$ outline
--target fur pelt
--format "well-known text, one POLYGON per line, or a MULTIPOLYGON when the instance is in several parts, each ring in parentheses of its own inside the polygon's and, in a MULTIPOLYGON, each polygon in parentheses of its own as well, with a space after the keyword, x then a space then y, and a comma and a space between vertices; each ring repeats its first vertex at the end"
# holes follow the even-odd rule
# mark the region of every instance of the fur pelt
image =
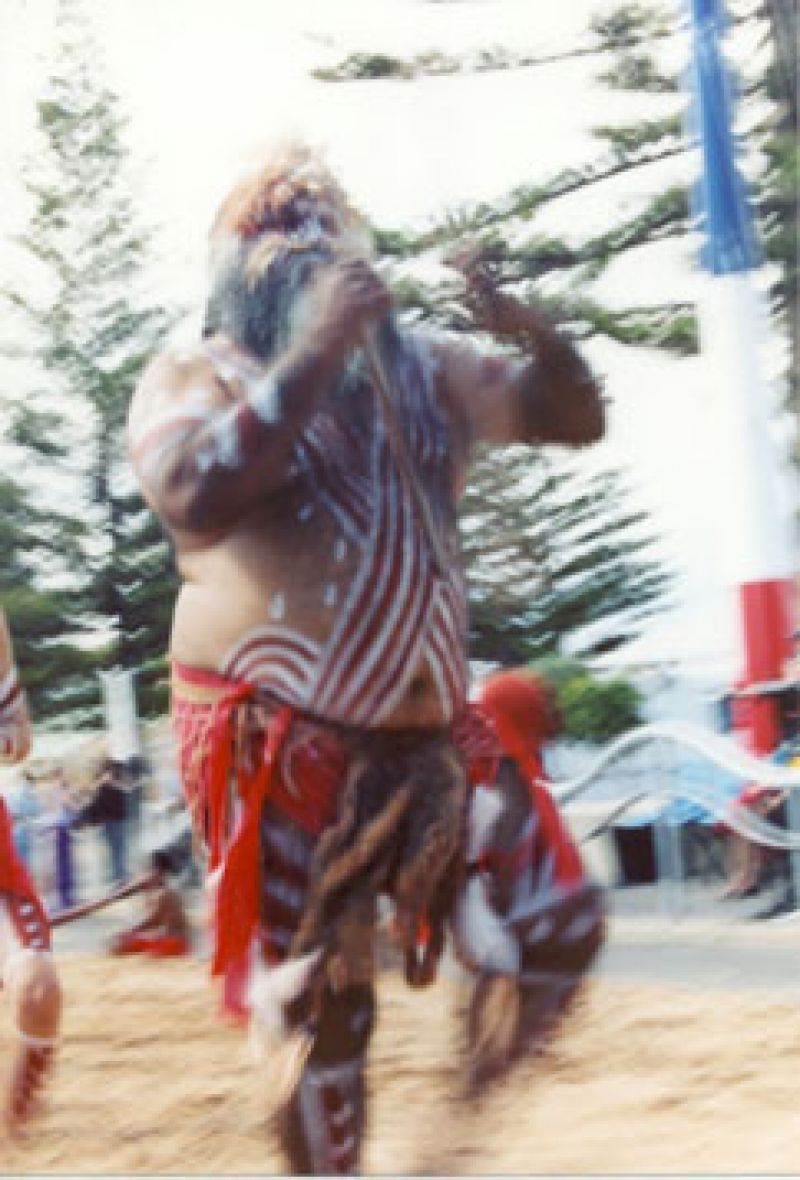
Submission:
POLYGON ((296 957, 321 944, 327 949, 326 982, 336 990, 371 976, 373 969, 376 895, 386 892, 394 902, 393 937, 406 956, 406 972, 410 983, 428 982, 444 942, 444 925, 463 877, 463 859, 467 782, 463 766, 447 735, 378 731, 361 736, 342 797, 338 821, 322 838, 315 852, 306 911, 290 950, 296 957), (420 961, 418 953, 423 923, 430 935, 420 961))

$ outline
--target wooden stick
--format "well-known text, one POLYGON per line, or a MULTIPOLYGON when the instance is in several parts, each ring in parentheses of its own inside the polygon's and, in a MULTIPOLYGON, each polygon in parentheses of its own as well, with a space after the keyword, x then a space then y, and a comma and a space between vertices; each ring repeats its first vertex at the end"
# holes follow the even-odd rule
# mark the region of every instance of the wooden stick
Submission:
POLYGON ((452 560, 446 551, 427 496, 418 478, 397 417, 390 376, 383 362, 383 358, 376 331, 372 329, 364 333, 363 348, 371 370, 383 411, 386 429, 391 451, 412 498, 424 534, 429 543, 435 569, 439 575, 446 578, 452 560))
POLYGON ((157 877, 153 874, 149 874, 136 880, 113 891, 105 896, 90 902, 65 910, 50 918, 49 923, 51 929, 79 919, 119 901, 142 892, 151 887, 157 877))

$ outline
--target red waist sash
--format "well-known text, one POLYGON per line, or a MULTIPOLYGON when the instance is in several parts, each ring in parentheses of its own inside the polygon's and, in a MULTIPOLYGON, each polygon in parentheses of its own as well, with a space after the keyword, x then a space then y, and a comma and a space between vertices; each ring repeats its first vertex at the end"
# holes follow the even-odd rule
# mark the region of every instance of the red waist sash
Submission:
MULTIPOLYGON (((245 681, 231 681, 218 674, 173 663, 173 720, 178 740, 180 771, 186 797, 197 828, 203 832, 209 848, 211 871, 220 873, 215 902, 212 972, 225 976, 225 1007, 241 1015, 243 986, 248 973, 251 944, 260 924, 259 829, 263 802, 271 802, 315 837, 333 820, 350 759, 344 731, 298 712, 245 681)), ((452 725, 453 742, 463 756, 472 786, 494 782, 500 757, 506 752, 492 721, 482 709, 470 705, 452 725)), ((575 869, 569 841, 531 763, 525 764, 518 751, 507 751, 516 756, 530 784, 532 800, 542 816, 544 829, 558 851, 563 875, 569 877, 575 869)))
POLYGON ((202 831, 208 844, 211 872, 219 871, 214 911, 214 946, 212 973, 225 976, 225 1007, 241 1014, 243 984, 248 972, 251 943, 259 924, 259 824, 264 801, 270 798, 295 821, 316 836, 331 820, 347 766, 346 752, 333 733, 298 716, 290 706, 265 698, 248 682, 232 682, 217 674, 174 663, 172 681, 173 722, 179 744, 179 767, 185 794, 197 828, 202 831))

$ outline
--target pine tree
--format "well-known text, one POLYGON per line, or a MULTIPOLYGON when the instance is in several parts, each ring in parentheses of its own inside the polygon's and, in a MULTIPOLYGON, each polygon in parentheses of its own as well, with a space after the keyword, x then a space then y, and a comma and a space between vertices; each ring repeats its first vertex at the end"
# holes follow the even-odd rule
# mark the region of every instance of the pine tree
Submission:
MULTIPOLYGON (((76 631, 83 633, 83 665, 145 669, 139 680, 140 706, 147 712, 163 702, 165 694, 163 655, 174 583, 169 545, 137 493, 123 454, 123 422, 136 377, 167 328, 170 318, 165 308, 149 305, 136 289, 146 260, 147 238, 138 228, 126 165, 124 126, 116 96, 101 82, 102 60, 80 0, 60 0, 57 25, 58 49, 46 95, 38 104, 40 147, 25 168, 25 183, 34 208, 21 246, 38 263, 40 296, 20 289, 5 292, 30 360, 35 361, 41 376, 14 410, 8 438, 23 452, 40 511, 61 511, 59 536, 51 544, 51 561, 59 556, 73 608, 73 635, 63 633, 64 620, 54 617, 52 636, 74 643, 76 631)), ((88 692, 96 707, 100 693, 94 684, 88 692)))
MULTIPOLYGON (((597 187, 623 173, 642 172, 668 158, 686 154, 694 145, 686 129, 685 79, 674 69, 661 65, 662 49, 686 37, 688 9, 681 0, 652 4, 635 1, 608 8, 593 18, 586 41, 559 54, 536 58, 496 49, 480 58, 447 59, 431 54, 405 59, 360 53, 317 75, 342 82, 368 77, 415 78, 434 73, 520 68, 580 55, 598 58, 598 82, 637 95, 675 96, 670 112, 620 125, 597 125, 592 132, 604 152, 538 184, 522 186, 495 203, 452 210, 432 228, 414 235, 383 227, 378 230, 379 250, 397 266, 405 306, 424 316, 451 293, 445 279, 438 290, 415 279, 413 263, 424 255, 435 257, 467 235, 477 238, 498 268, 500 282, 530 295, 536 282, 561 276, 564 282, 551 301, 553 310, 585 335, 604 334, 625 343, 653 346, 684 354, 697 349, 695 310, 687 303, 612 311, 596 304, 582 292, 610 263, 626 252, 662 238, 685 236, 692 225, 690 193, 684 184, 654 194, 637 213, 577 245, 534 232, 538 211, 567 195, 597 187)), ((779 267, 772 289, 774 313, 789 334, 793 357, 789 377, 795 406, 799 314, 797 290, 798 163, 797 82, 798 9, 793 0, 727 0, 732 24, 756 28, 768 60, 755 53, 742 84, 746 108, 763 99, 767 106, 747 133, 762 155, 754 186, 756 211, 767 258, 779 267)), ((451 303, 443 321, 454 327, 469 325, 461 308, 451 303)))
POLYGON ((77 561, 80 546, 74 523, 65 517, 58 518, 53 511, 38 510, 20 484, 6 476, 0 479, 0 551, 4 555, 0 570, 0 601, 11 624, 16 659, 33 714, 36 718, 68 709, 77 710, 90 704, 95 687, 92 681, 92 658, 73 643, 57 637, 73 635, 76 629, 73 605, 59 578, 52 577, 54 567, 60 567, 68 543, 77 561))
MULTIPOLYGON (((774 322, 787 341, 788 359, 785 375, 788 407, 796 416, 793 459, 800 466, 800 392, 797 379, 800 362, 800 303, 798 299, 798 234, 800 182, 800 142, 798 136, 798 7, 794 0, 728 0, 724 6, 730 27, 747 31, 757 48, 739 67, 739 123, 747 127, 747 149, 751 162, 755 164, 750 193, 758 232, 765 259, 774 269, 770 285, 770 301, 774 322)), ((614 32, 621 33, 620 40, 651 42, 657 35, 680 36, 686 5, 671 12, 656 6, 634 3, 614 10, 606 19, 598 18, 593 26, 609 47, 615 44, 614 32)), ((624 49, 614 69, 604 76, 608 82, 635 90, 648 89, 627 69, 624 49)), ((650 141, 665 144, 678 135, 687 147, 690 144, 680 119, 650 141)), ((627 131, 640 135, 659 130, 641 122, 632 128, 606 128, 611 138, 627 131)), ((663 89, 676 88, 679 80, 675 76, 663 78, 663 89)), ((659 77, 651 55, 645 72, 659 77)))
MULTIPOLYGON (((437 263, 466 238, 478 244, 497 284, 523 298, 545 302, 554 318, 580 339, 603 335, 623 345, 653 347, 681 356, 695 352, 698 345, 696 310, 689 301, 610 309, 591 295, 592 285, 619 257, 664 238, 686 239, 692 225, 691 195, 687 184, 677 184, 642 200, 638 211, 577 243, 536 231, 538 213, 565 196, 598 188, 622 174, 646 173, 654 164, 686 154, 694 145, 686 128, 684 78, 662 64, 677 38, 686 38, 687 6, 676 1, 669 4, 623 3, 594 17, 587 40, 559 56, 595 55, 599 63, 597 77, 603 85, 644 97, 656 94, 661 108, 657 116, 593 128, 601 154, 540 183, 522 186, 496 202, 454 209, 422 233, 380 228, 376 238, 401 305, 412 318, 432 320, 455 331, 474 328, 457 283, 440 267, 438 283, 430 283, 437 263)), ((467 538, 476 652, 518 655, 556 639, 559 628, 571 629, 575 604, 568 589, 566 614, 547 619, 548 587, 532 566, 535 553, 550 568, 539 531, 538 496, 526 497, 517 482, 522 476, 499 461, 476 471, 466 504, 473 518, 467 538), (522 550, 504 545, 503 513, 511 513, 510 531, 522 538, 526 520, 531 566, 526 585, 522 550), (527 600, 534 585, 542 609, 538 618, 527 600)), ((764 163, 756 184, 757 210, 768 258, 779 266, 772 290, 774 313, 790 335, 790 404, 798 408, 796 359, 800 313, 797 304, 797 10, 790 0, 750 1, 732 14, 737 21, 758 22, 771 40, 772 62, 752 79, 749 94, 768 98, 768 114, 757 127, 764 163)), ((350 58, 328 74, 340 82, 369 75, 409 79, 431 73, 484 68, 508 69, 537 63, 533 58, 495 51, 491 62, 429 60, 431 55, 382 63, 379 69, 350 58)), ((633 527, 642 546, 635 554, 635 568, 620 568, 619 593, 624 603, 627 578, 635 600, 644 612, 655 607, 667 586, 638 520, 633 527)), ((610 494, 615 505, 608 520, 614 538, 613 517, 619 510, 619 476, 608 472, 606 487, 597 489, 596 511, 603 516, 603 495, 610 494)), ((620 604, 606 597, 602 564, 593 588, 599 600, 596 610, 614 613, 620 604)), ((624 552, 628 539, 622 512, 619 537, 624 552)), ((581 499, 577 494, 574 511, 581 519, 581 499)), ((547 501, 547 478, 543 476, 543 503, 547 501)), ((552 567, 568 575, 569 563, 552 567)))
MULTIPOLYGON (((610 310, 591 296, 591 287, 610 264, 628 252, 660 239, 685 236, 692 220, 687 186, 675 185, 644 200, 638 212, 577 243, 537 231, 536 220, 542 210, 565 197, 599 187, 625 173, 642 172, 690 149, 683 125, 684 100, 676 77, 659 67, 655 48, 672 40, 680 30, 674 12, 632 2, 593 19, 586 43, 558 56, 590 55, 598 58, 598 81, 613 88, 673 97, 669 113, 622 125, 598 125, 592 130, 600 149, 597 156, 537 183, 522 185, 497 202, 452 210, 425 232, 410 234, 394 229, 378 229, 379 252, 393 264, 402 305, 416 316, 431 317, 452 329, 470 329, 470 317, 459 300, 457 285, 445 276, 434 290, 416 278, 418 260, 439 260, 466 238, 472 239, 493 267, 496 282, 522 298, 544 302, 556 319, 582 339, 600 335, 627 345, 655 347, 682 356, 697 351, 697 324, 694 308, 688 300, 610 310)), ((416 75, 426 71, 417 64, 416 75)), ((530 64, 528 58, 514 64, 530 64)))
POLYGON ((798 117, 798 8, 794 0, 770 0, 757 6, 751 19, 760 19, 769 57, 767 70, 752 82, 751 93, 766 99, 768 113, 758 126, 765 163, 758 185, 758 207, 760 230, 766 258, 777 267, 777 275, 771 287, 772 312, 788 336, 788 362, 786 368, 787 406, 794 416, 796 425, 793 446, 793 461, 800 468, 800 294, 798 280, 800 257, 798 226, 800 222, 800 145, 798 117))
POLYGON ((516 446, 485 454, 473 469, 461 512, 462 548, 466 559, 471 612, 471 655, 477 660, 510 664, 534 661, 564 648, 587 659, 614 650, 637 635, 642 621, 655 610, 670 581, 658 557, 645 512, 630 509, 630 496, 620 472, 589 473, 578 462, 516 446))
MULTIPOLYGON (((642 620, 662 603, 670 582, 644 513, 631 509, 623 475, 617 472, 591 473, 583 462, 559 455, 557 461, 529 448, 513 448, 499 454, 487 454, 473 470, 462 508, 462 544, 467 567, 471 617, 471 655, 479 661, 521 663, 558 651, 564 645, 588 658, 613 650, 638 635, 642 620)), ((655 239, 687 232, 689 197, 680 187, 654 197, 634 216, 577 245, 536 230, 538 212, 552 201, 686 150, 676 96, 674 114, 625 128, 598 128, 602 153, 597 159, 536 184, 524 185, 495 203, 453 209, 422 233, 377 227, 377 246, 397 301, 407 318, 474 334, 476 329, 458 277, 440 263, 465 240, 477 246, 497 285, 523 299, 545 304, 555 320, 580 340, 599 333, 626 345, 655 345, 681 356, 697 350, 695 313, 689 302, 611 310, 590 297, 591 282, 620 254, 655 239)), ((662 94, 676 90, 641 48, 670 34, 669 25, 632 5, 629 10, 594 25, 588 42, 562 55, 597 54, 615 62, 605 84, 637 85, 662 94)), ((540 60, 495 50, 477 60, 458 61, 431 54, 404 61, 366 54, 356 55, 320 76, 342 83, 365 77, 415 78, 425 74, 528 66, 540 60)))

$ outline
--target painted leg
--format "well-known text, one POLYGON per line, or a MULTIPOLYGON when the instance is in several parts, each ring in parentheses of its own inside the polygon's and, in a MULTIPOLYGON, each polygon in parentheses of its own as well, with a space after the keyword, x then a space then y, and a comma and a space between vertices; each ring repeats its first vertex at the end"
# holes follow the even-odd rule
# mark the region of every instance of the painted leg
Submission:
POLYGON ((603 945, 605 933, 605 905, 603 891, 595 883, 587 882, 574 893, 561 900, 526 929, 521 929, 521 961, 522 1007, 520 1023, 520 1049, 537 1048, 552 1031, 576 995, 587 972, 603 945))
POLYGON ((539 1047, 556 1026, 602 944, 604 935, 604 903, 602 890, 582 876, 576 853, 563 826, 543 822, 548 813, 533 806, 528 788, 511 763, 506 763, 492 788, 478 790, 472 800, 468 853, 469 875, 455 907, 453 927, 457 955, 477 976, 467 1021, 468 1085, 474 1091, 506 1071, 520 1056, 539 1047))
POLYGON ((588 883, 572 895, 538 911, 535 921, 529 929, 509 927, 517 941, 519 964, 517 971, 508 972, 486 969, 480 971, 468 1012, 469 1087, 477 1091, 494 1078, 499 1076, 524 1055, 541 1048, 556 1029, 578 991, 585 975, 603 943, 604 911, 602 891, 595 885, 588 883))
POLYGON ((12 1069, 5 1110, 6 1121, 12 1132, 20 1127, 34 1112, 37 1099, 52 1067, 60 1023, 62 999, 60 986, 51 957, 46 953, 24 950, 13 960, 9 970, 9 989, 15 1011, 19 1043, 12 1069))
POLYGON ((363 1069, 366 1050, 374 1025, 375 1005, 373 989, 366 984, 347 988, 336 996, 329 991, 324 998, 313 1045, 294 1093, 282 1115, 280 1133, 293 1174, 358 1175, 366 1109, 363 1069))

